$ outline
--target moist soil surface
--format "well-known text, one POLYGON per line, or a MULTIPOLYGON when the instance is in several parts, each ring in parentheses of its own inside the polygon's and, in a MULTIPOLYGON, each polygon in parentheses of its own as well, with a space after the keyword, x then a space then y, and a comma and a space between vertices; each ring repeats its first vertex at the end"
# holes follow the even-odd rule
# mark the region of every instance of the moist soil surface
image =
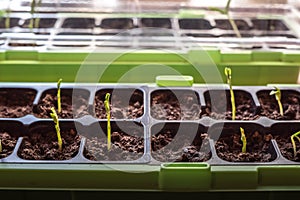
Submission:
POLYGON ((1 133, 0 132, 0 137, 2 148, 2 152, 0 152, 0 159, 4 158, 10 155, 13 151, 17 142, 17 139, 16 138, 11 136, 9 133, 5 132, 1 133))
MULTIPOLYGON (((220 120, 221 119, 232 120, 232 110, 229 91, 223 92, 225 91, 210 91, 215 100, 213 101, 213 105, 209 96, 209 93, 205 93, 205 97, 206 105, 205 111, 202 116, 208 116, 214 119, 220 120), (226 107, 226 112, 221 112, 224 111, 224 107, 226 107)), ((248 93, 240 91, 234 91, 235 100, 236 108, 236 120, 254 120, 258 118, 259 116, 255 114, 256 112, 256 108, 253 101, 251 97, 248 93)))
MULTIPOLYGON (((229 21, 227 20, 215 20, 216 24, 216 27, 221 29, 228 30, 233 30, 233 29, 229 21)), ((235 23, 238 28, 238 30, 249 30, 250 28, 247 23, 246 21, 242 20, 234 20, 235 23)))
POLYGON ((75 129, 70 129, 66 131, 61 131, 61 135, 63 144, 62 147, 62 151, 59 151, 58 147, 57 136, 55 131, 46 131, 40 128, 40 130, 33 132, 28 136, 24 136, 21 146, 18 152, 18 156, 23 159, 28 160, 68 160, 74 157, 78 154, 80 143, 80 136, 76 133, 75 129))
POLYGON ((0 117, 3 118, 17 118, 22 117, 28 114, 32 114, 32 106, 36 93, 34 90, 13 89, 2 89, 0 92, 0 117))
MULTIPOLYGON (((131 97, 128 104, 128 100, 126 103, 126 97, 123 103, 123 101, 121 96, 112 96, 111 99, 110 103, 111 119, 135 119, 141 117, 144 113, 143 97, 142 93, 138 92, 135 91, 132 95, 132 99, 131 97)), ((104 99, 102 93, 98 93, 100 94, 96 95, 94 104, 96 117, 102 119, 106 119, 106 111, 104 105, 104 99)))
POLYGON ((171 20, 168 18, 142 18, 141 21, 141 26, 144 27, 153 27, 162 28, 166 28, 170 29, 172 25, 171 24, 171 20))
POLYGON ((269 149, 270 148, 272 136, 270 134, 265 136, 261 135, 257 130, 251 135, 246 135, 247 140, 247 144, 246 153, 241 153, 242 147, 241 136, 240 134, 236 134, 223 136, 216 142, 215 146, 218 156, 222 159, 231 162, 269 162, 274 160, 269 149))
POLYGON ((151 137, 151 141, 152 157, 157 160, 161 162, 203 162, 208 160, 211 158, 211 154, 209 146, 209 142, 206 134, 201 134, 200 137, 197 137, 198 139, 191 142, 186 139, 182 138, 178 138, 174 139, 175 135, 169 129, 151 137))
MULTIPOLYGON (((64 90, 61 90, 61 109, 62 109, 60 113, 57 113, 59 118, 78 118, 89 114, 88 111, 88 102, 87 98, 80 94, 76 94, 78 93, 76 91, 73 95, 73 101, 72 98, 72 94, 64 94, 64 90)), ((56 90, 52 90, 43 95, 42 97, 39 102, 39 103, 34 109, 34 113, 37 117, 42 118, 50 118, 51 108, 55 107, 57 112, 57 101, 56 90)))
POLYGON ((210 21, 208 21, 204 19, 180 19, 179 21, 179 25, 181 29, 192 29, 203 30, 207 30, 212 29, 212 27, 209 22, 210 21))
POLYGON ((287 31, 289 30, 287 26, 283 23, 284 22, 280 20, 264 19, 254 19, 252 20, 253 26, 253 28, 258 30, 273 31, 287 31))
MULTIPOLYGON (((55 24, 56 21, 58 21, 54 18, 40 18, 39 20, 38 27, 33 27, 34 28, 53 28, 55 24)), ((22 28, 31 28, 29 27, 31 19, 27 19, 22 26, 22 28)), ((35 17, 33 21, 33 26, 35 25, 37 19, 35 17)))
POLYGON ((86 146, 84 151, 84 155, 87 159, 97 161, 129 161, 136 160, 142 157, 144 152, 144 139, 140 137, 132 136, 126 134, 121 132, 112 132, 111 137, 111 148, 109 151, 107 148, 107 139, 103 137, 97 137, 87 138, 86 142, 86 146))
POLYGON ((155 91, 151 96, 151 116, 159 120, 196 120, 200 118, 201 110, 201 106, 200 108, 199 101, 194 93, 187 93, 183 95, 175 95, 173 92, 169 91, 155 91))
POLYGON ((282 101, 283 111, 284 115, 282 116, 280 115, 278 103, 276 100, 274 95, 269 95, 270 91, 262 91, 258 93, 258 98, 261 106, 261 110, 260 114, 261 116, 265 116, 271 119, 280 120, 299 120, 300 118, 300 95, 297 93, 291 92, 291 93, 283 91, 282 92, 281 103, 282 101))
POLYGON ((115 18, 117 19, 110 18, 106 18, 101 21, 101 23, 100 27, 104 29, 130 29, 134 27, 133 20, 129 18, 115 18))
POLYGON ((285 135, 283 136, 275 136, 276 141, 278 145, 282 155, 287 159, 293 161, 300 162, 300 144, 299 142, 295 137, 296 151, 297 149, 296 154, 295 156, 294 154, 293 146, 291 142, 290 136, 285 135))
POLYGON ((93 18, 66 18, 62 25, 62 28, 66 28, 83 29, 90 29, 95 27, 95 19, 93 18))

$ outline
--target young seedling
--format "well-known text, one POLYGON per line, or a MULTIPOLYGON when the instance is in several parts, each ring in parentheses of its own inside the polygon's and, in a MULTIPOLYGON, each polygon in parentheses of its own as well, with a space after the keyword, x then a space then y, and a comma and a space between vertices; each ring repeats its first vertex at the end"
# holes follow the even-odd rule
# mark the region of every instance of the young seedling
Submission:
POLYGON ((57 109, 59 114, 61 111, 61 91, 60 87, 62 80, 63 79, 59 79, 57 83, 57 109))
POLYGON ((235 102, 234 93, 232 88, 231 77, 231 68, 226 67, 224 72, 225 72, 226 77, 227 81, 228 86, 229 84, 230 90, 231 101, 232 111, 232 120, 235 120, 236 114, 236 109, 235 102))
POLYGON ((0 154, 2 151, 2 140, 0 138, 0 154))
POLYGON ((277 101, 279 107, 280 115, 283 116, 283 109, 281 101, 281 92, 279 88, 275 87, 274 86, 275 90, 272 90, 270 93, 270 95, 275 95, 275 97, 277 101))
POLYGON ((55 124, 56 134, 57 132, 58 147, 59 151, 62 151, 62 141, 60 131, 59 122, 57 114, 55 110, 56 109, 52 107, 51 109, 52 113, 50 113, 50 115, 52 118, 55 124))
POLYGON ((8 4, 8 6, 5 12, 6 14, 5 24, 5 28, 8 29, 10 28, 10 15, 11 11, 10 6, 12 0, 10 0, 8 4))
POLYGON ((30 11, 31 17, 30 21, 29 26, 30 29, 34 28, 38 28, 40 19, 37 16, 35 20, 34 19, 34 14, 36 11, 36 7, 39 7, 41 5, 42 1, 43 0, 36 1, 38 0, 32 0, 31 2, 31 6, 29 7, 31 7, 30 11))
POLYGON ((217 11, 221 13, 222 14, 226 15, 235 33, 237 37, 241 38, 241 35, 235 22, 231 17, 230 14, 229 9, 230 11, 230 8, 231 0, 228 0, 226 5, 225 9, 215 8, 217 7, 210 7, 210 10, 217 11))
POLYGON ((111 148, 111 131, 110 116, 110 106, 109 101, 110 97, 110 93, 106 93, 104 104, 106 112, 107 120, 107 149, 110 150, 111 148))
POLYGON ((242 153, 246 153, 246 149, 247 143, 246 137, 244 131, 244 129, 240 127, 241 136, 242 146, 242 153))
POLYGON ((294 157, 296 157, 297 152, 296 148, 296 144, 294 138, 296 138, 300 143, 300 139, 298 135, 300 135, 300 131, 299 131, 295 133, 291 136, 291 140, 293 148, 294 153, 294 157))

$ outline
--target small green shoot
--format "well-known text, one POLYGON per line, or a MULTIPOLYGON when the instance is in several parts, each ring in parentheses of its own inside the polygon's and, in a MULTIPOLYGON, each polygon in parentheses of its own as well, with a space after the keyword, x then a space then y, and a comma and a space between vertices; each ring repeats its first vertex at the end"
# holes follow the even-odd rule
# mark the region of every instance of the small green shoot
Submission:
POLYGON ((52 107, 51 109, 52 113, 50 113, 50 115, 52 118, 55 124, 55 127, 57 135, 58 143, 59 151, 62 151, 62 141, 60 131, 59 122, 57 114, 55 110, 56 109, 52 107))
POLYGON ((7 8, 5 12, 6 13, 5 24, 5 28, 8 29, 10 28, 10 15, 11 11, 10 6, 12 0, 10 0, 7 8))
POLYGON ((281 101, 281 92, 279 88, 275 87, 274 86, 275 90, 272 90, 270 93, 270 95, 275 95, 275 97, 277 101, 279 107, 280 115, 283 116, 283 109, 281 101))
POLYGON ((104 104, 106 112, 107 120, 107 149, 110 150, 111 148, 111 131, 110 116, 110 106, 109 101, 110 97, 110 93, 106 93, 104 104))
POLYGON ((0 138, 0 154, 2 151, 2 140, 0 138))
POLYGON ((232 111, 232 120, 235 120, 236 114, 236 109, 235 102, 234 93, 232 88, 231 77, 231 68, 227 67, 226 67, 224 72, 226 76, 227 82, 228 86, 229 84, 230 90, 231 101, 232 111))
POLYGON ((247 143, 246 137, 244 131, 244 129, 240 127, 241 136, 242 146, 242 153, 246 153, 246 149, 247 143))
POLYGON ((300 143, 300 139, 298 135, 300 135, 300 131, 299 131, 295 133, 291 136, 291 140, 293 148, 294 153, 294 157, 296 157, 297 152, 296 145, 294 138, 298 138, 297 139, 300 143))
POLYGON ((62 81, 62 79, 59 79, 57 83, 57 104, 58 110, 57 108, 59 114, 61 111, 61 90, 60 86, 62 81))
POLYGON ((241 35, 235 22, 231 17, 229 12, 230 8, 231 0, 228 0, 226 5, 225 9, 215 8, 217 7, 210 7, 210 10, 219 12, 220 13, 226 15, 235 33, 237 37, 241 38, 241 35))
POLYGON ((30 21, 29 26, 30 29, 34 28, 38 28, 40 19, 37 16, 35 20, 34 19, 34 14, 36 11, 36 7, 39 7, 41 5, 42 1, 43 0, 36 1, 38 0, 32 0, 31 2, 31 6, 29 7, 31 7, 30 11, 31 17, 30 21))

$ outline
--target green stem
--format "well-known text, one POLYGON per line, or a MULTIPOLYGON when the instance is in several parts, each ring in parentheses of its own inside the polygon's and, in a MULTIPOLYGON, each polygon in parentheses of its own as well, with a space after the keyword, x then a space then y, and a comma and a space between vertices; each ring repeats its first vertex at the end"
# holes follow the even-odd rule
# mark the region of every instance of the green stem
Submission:
POLYGON ((246 137, 244 131, 244 129, 240 127, 241 136, 242 146, 242 153, 246 153, 246 149, 247 143, 246 137))
POLYGON ((230 88, 231 101, 232 109, 232 120, 235 120, 236 116, 236 111, 235 102, 234 93, 232 87, 231 80, 229 84, 230 88))
POLYGON ((231 17, 228 11, 227 16, 227 17, 235 33, 237 37, 241 38, 241 35, 235 22, 231 17))
POLYGON ((295 140, 294 139, 295 137, 298 138, 299 141, 299 139, 298 135, 300 135, 300 131, 299 131, 295 133, 291 136, 291 142, 293 147, 294 157, 296 157, 297 152, 295 140))
POLYGON ((270 93, 270 95, 275 95, 275 99, 276 99, 278 104, 280 115, 282 116, 284 115, 283 110, 282 104, 281 101, 281 92, 279 88, 275 86, 274 88, 276 89, 274 91, 273 89, 270 93))
POLYGON ((227 81, 228 86, 229 84, 230 90, 231 101, 232 111, 232 120, 235 120, 236 116, 236 110, 235 101, 234 94, 231 81, 231 69, 229 67, 225 67, 225 73, 227 81))
POLYGON ((231 0, 228 0, 225 8, 225 12, 228 13, 230 8, 231 0))
POLYGON ((51 109, 52 113, 50 113, 50 115, 52 118, 55 124, 55 127, 57 135, 59 151, 62 151, 62 140, 60 131, 59 122, 57 114, 55 110, 56 109, 52 107, 51 109))
POLYGON ((277 99, 278 104, 280 113, 281 117, 282 116, 284 115, 283 111, 283 107, 280 99, 277 99))
POLYGON ((107 149, 110 150, 111 148, 111 131, 110 116, 110 106, 109 101, 110 97, 110 93, 106 93, 104 104, 106 112, 107 120, 107 149))
MULTIPOLYGON (((39 28, 39 25, 40 19, 37 15, 35 18, 34 24, 34 28, 39 28)), ((42 0, 39 0, 36 6, 36 7, 40 7, 41 6, 42 0)))
POLYGON ((57 83, 57 101, 58 113, 62 112, 61 111, 61 90, 60 86, 62 81, 62 79, 59 79, 57 83))
POLYGON ((10 28, 10 11, 8 7, 8 10, 6 12, 5 24, 5 28, 8 29, 10 28))

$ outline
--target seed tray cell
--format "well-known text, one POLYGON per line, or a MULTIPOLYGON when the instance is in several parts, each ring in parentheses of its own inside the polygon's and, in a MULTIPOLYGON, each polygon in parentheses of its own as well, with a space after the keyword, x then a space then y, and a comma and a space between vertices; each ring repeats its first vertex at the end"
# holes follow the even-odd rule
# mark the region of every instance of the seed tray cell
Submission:
POLYGON ((172 28, 172 24, 170 23, 172 23, 170 18, 142 18, 140 19, 141 27, 147 27, 164 28, 170 29, 172 28))
POLYGON ((103 29, 130 29, 134 28, 134 23, 133 19, 129 18, 105 18, 101 20, 100 28, 101 27, 103 29))
POLYGON ((95 27, 95 19, 93 18, 66 18, 63 22, 62 26, 60 27, 65 28, 83 29, 90 29, 95 27))
MULTIPOLYGON (((38 23, 38 27, 43 29, 50 28, 54 28, 54 26, 57 20, 56 18, 34 18, 33 21, 33 25, 34 27, 37 22, 36 21, 36 20, 40 21, 38 23)), ((22 25, 20 26, 23 28, 29 28, 29 27, 31 20, 32 19, 26 19, 22 25)))

